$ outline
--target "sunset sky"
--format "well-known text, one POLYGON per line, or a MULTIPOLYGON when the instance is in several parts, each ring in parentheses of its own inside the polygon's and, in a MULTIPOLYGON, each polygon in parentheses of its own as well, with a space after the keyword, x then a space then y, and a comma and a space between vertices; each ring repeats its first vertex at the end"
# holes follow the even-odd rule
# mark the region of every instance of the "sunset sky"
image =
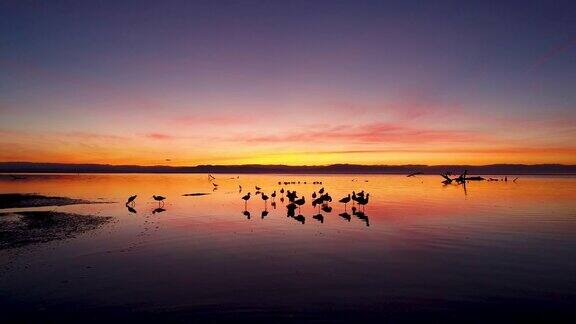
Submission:
POLYGON ((576 163, 576 1, 105 1, 0 1, 0 161, 132 164, 151 165, 242 164, 251 163, 303 165, 341 163, 378 164, 407 164, 576 163))

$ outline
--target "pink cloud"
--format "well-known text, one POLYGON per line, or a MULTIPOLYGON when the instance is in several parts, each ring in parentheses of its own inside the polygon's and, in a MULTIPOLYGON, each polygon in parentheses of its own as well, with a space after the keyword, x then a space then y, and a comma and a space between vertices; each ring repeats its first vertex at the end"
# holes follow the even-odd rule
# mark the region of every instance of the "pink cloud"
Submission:
POLYGON ((155 140, 171 140, 176 138, 178 137, 169 134, 161 133, 149 133, 144 135, 146 136, 144 137, 155 140))
POLYGON ((260 142, 267 142, 271 143, 280 142, 326 142, 367 143, 421 143, 444 142, 466 142, 476 140, 485 139, 486 136, 470 131, 423 129, 413 128, 396 123, 374 123, 370 124, 353 126, 343 125, 333 126, 322 129, 290 131, 277 135, 271 135, 245 136, 244 141, 252 143, 260 142))

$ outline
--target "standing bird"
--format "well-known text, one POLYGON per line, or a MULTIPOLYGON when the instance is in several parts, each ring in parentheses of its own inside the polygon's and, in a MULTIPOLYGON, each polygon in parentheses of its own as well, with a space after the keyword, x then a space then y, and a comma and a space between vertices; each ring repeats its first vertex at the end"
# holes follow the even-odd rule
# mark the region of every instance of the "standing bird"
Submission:
POLYGON ((283 195, 285 191, 284 192, 284 188, 281 188, 280 193, 283 195))
POLYGON ((262 200, 264 200, 265 204, 265 209, 267 205, 267 200, 270 198, 265 194, 263 192, 261 195, 262 200))
POLYGON ((353 201, 353 205, 354 207, 354 202, 357 202, 357 198, 358 199, 356 194, 354 190, 352 193, 351 200, 353 201))
POLYGON ((251 196, 249 195, 251 195, 249 191, 248 193, 241 198, 244 200, 245 200, 245 208, 246 210, 247 202, 250 198, 251 196))
POLYGON ((314 200, 317 196, 316 192, 313 192, 312 197, 314 200))
POLYGON ((305 198, 303 195, 301 198, 294 200, 294 203, 299 206, 299 212, 301 207, 301 206, 305 204, 305 198))
POLYGON ((272 193, 271 194, 271 195, 273 202, 276 196, 276 190, 272 193))
POLYGON ((290 202, 294 202, 297 198, 297 194, 296 191, 291 191, 293 192, 287 191, 286 195, 288 198, 290 202))
POLYGON ((162 205, 164 205, 164 201, 166 198, 167 197, 152 195, 153 199, 159 202, 159 207, 161 203, 162 205))
POLYGON ((364 209, 366 204, 367 205, 369 201, 369 195, 370 195, 369 193, 365 195, 367 196, 361 198, 357 198, 357 203, 363 207, 363 211, 364 209))
POLYGON ((133 206, 135 205, 135 200, 137 197, 137 195, 134 195, 129 197, 126 203, 126 206, 130 204, 133 206))
POLYGON ((261 187, 255 186, 255 189, 258 191, 262 190, 261 189, 261 187))
POLYGON ((325 189, 324 188, 323 186, 318 192, 320 193, 318 194, 323 194, 325 189))
POLYGON ((347 203, 349 203, 351 199, 351 195, 349 193, 347 196, 339 200, 340 203, 344 203, 345 205, 345 210, 346 212, 346 207, 347 203))

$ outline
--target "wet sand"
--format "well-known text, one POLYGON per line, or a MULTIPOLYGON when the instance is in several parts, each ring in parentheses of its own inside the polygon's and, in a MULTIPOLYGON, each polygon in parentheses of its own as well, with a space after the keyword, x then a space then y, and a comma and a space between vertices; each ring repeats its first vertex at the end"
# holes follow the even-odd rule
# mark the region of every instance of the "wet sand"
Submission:
POLYGON ((46 196, 37 194, 6 193, 8 194, 0 194, 0 209, 15 208, 40 207, 53 206, 62 206, 80 204, 84 204, 105 203, 103 202, 95 202, 82 199, 76 199, 65 197, 46 196))
POLYGON ((0 213, 0 250, 17 248, 33 244, 44 243, 57 240, 71 239, 78 235, 98 228, 111 221, 114 217, 108 217, 89 215, 83 215, 70 213, 49 211, 29 211, 26 212, 0 213))

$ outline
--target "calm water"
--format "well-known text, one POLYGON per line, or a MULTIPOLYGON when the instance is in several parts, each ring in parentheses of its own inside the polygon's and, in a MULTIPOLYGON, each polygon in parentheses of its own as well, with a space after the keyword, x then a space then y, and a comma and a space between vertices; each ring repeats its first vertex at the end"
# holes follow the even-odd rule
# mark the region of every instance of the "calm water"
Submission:
POLYGON ((265 320, 272 316, 277 321, 297 320, 379 318, 395 320, 427 320, 435 318, 463 320, 500 319, 555 319, 575 317, 576 293, 576 177, 522 177, 516 182, 479 182, 461 186, 442 186, 440 176, 409 178, 404 176, 260 175, 217 175, 218 190, 214 191, 206 175, 34 175, 22 180, 0 177, 0 193, 36 193, 119 203, 26 209, 31 210, 54 210, 116 217, 114 222, 72 239, 0 251, 0 307, 7 318, 65 315, 69 319, 93 320, 113 315, 133 319, 265 320), (277 181, 308 181, 283 187, 305 195, 308 201, 300 212, 305 218, 304 224, 286 216, 286 209, 277 196, 275 209, 268 203, 268 215, 262 218, 264 203, 257 195, 247 203, 250 218, 243 214, 244 204, 240 197, 258 185, 268 193, 280 189, 277 181), (353 216, 349 221, 339 215, 345 208, 336 201, 352 190, 370 192, 371 200, 365 211, 369 221, 353 216), (334 199, 332 213, 324 213, 324 223, 311 217, 319 212, 310 205, 311 193, 324 186, 334 199), (159 206, 151 197, 154 193, 167 196, 164 213, 152 213, 159 206), (131 194, 138 194, 134 214, 128 211, 123 202, 131 194), (208 192, 206 196, 181 196, 196 192, 208 192), (323 186, 310 184, 314 180, 323 181, 323 186), (239 183, 245 190, 238 192, 239 183))

